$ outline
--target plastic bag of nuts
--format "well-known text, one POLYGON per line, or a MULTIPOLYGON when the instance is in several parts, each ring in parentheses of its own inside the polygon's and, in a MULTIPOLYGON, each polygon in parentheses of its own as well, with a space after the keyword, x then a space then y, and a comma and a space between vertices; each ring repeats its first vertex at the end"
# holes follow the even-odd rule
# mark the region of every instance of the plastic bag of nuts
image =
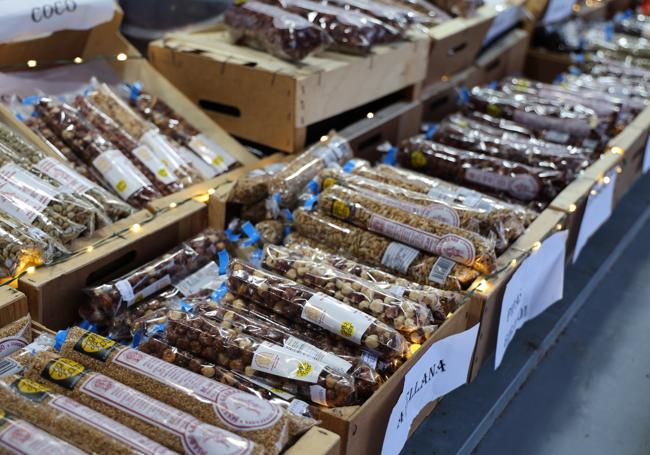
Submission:
POLYGON ((172 406, 193 415, 202 421, 233 432, 258 444, 264 448, 265 453, 274 454, 280 453, 289 441, 308 430, 316 422, 286 414, 283 410, 267 402, 218 383, 147 354, 118 344, 112 340, 76 327, 68 330, 60 349, 62 355, 96 371, 118 380, 124 384, 172 406), (291 433, 291 418, 299 421, 303 426, 301 433, 291 433), (242 406, 247 406, 248 414, 242 410, 242 406))
POLYGON ((197 155, 215 171, 211 176, 223 173, 237 164, 237 160, 221 146, 199 131, 169 105, 158 97, 143 91, 140 84, 129 85, 129 104, 146 119, 158 127, 162 133, 183 146, 187 147, 197 155))
POLYGON ((479 275, 477 271, 448 259, 426 253, 411 247, 329 217, 324 217, 307 211, 303 209, 294 210, 294 227, 296 231, 306 237, 321 241, 334 248, 339 252, 349 254, 367 264, 388 269, 419 283, 439 287, 446 290, 459 291, 467 288, 479 275))
POLYGON ((92 81, 96 89, 86 95, 90 101, 118 124, 127 133, 142 144, 148 147, 159 159, 163 161, 182 186, 186 187, 201 181, 200 173, 188 162, 182 158, 172 143, 163 136, 154 125, 146 121, 135 112, 106 84, 92 81))
POLYGON ((82 317, 96 324, 106 324, 116 315, 128 308, 135 303, 150 296, 172 284, 176 283, 204 266, 217 257, 218 252, 226 249, 225 234, 217 229, 209 228, 162 256, 108 283, 84 290, 90 297, 89 301, 84 303, 80 309, 82 317))
POLYGON ((308 56, 323 50, 330 44, 331 39, 326 32, 300 16, 286 11, 280 8, 255 1, 250 1, 238 6, 232 6, 226 10, 224 18, 225 24, 229 26, 235 40, 255 49, 263 50, 270 54, 282 59, 292 61, 300 61, 308 56))
POLYGON ((381 200, 338 185, 332 185, 319 195, 318 211, 324 214, 348 222, 363 229, 380 234, 416 248, 422 251, 442 256, 471 267, 486 275, 496 269, 496 257, 493 242, 472 232, 458 228, 385 204, 381 200))
POLYGON ((301 319, 323 328, 349 341, 376 352, 383 358, 388 359, 405 357, 407 350, 407 342, 401 334, 381 321, 327 295, 299 285, 291 280, 253 267, 236 260, 229 265, 228 287, 233 293, 246 297, 263 306, 267 307, 289 319, 301 319))
MULTIPOLYGON (((50 352, 38 352, 34 357, 32 365, 26 370, 25 377, 44 384, 56 392, 67 396, 107 416, 178 453, 198 454, 217 454, 229 451, 236 453, 249 453, 259 455, 265 452, 258 445, 233 433, 203 422, 191 415, 127 386, 112 378, 85 368, 82 364, 50 352)), ((134 351, 143 356, 147 354, 134 351)), ((151 386, 157 382, 150 381, 151 386)))
POLYGON ((431 286, 424 285, 396 276, 378 268, 366 265, 339 255, 333 252, 325 245, 314 242, 309 239, 296 234, 290 234, 285 240, 285 245, 309 258, 319 262, 331 265, 337 269, 371 282, 382 289, 397 297, 403 297, 409 300, 426 305, 431 310, 433 315, 447 314, 456 310, 465 300, 465 294, 458 292, 442 290, 431 286))
POLYGON ((4 408, 55 436, 72 444, 89 453, 97 454, 138 453, 171 455, 173 452, 112 419, 65 396, 54 393, 48 388, 37 382, 14 375, 0 378, 0 396, 4 408))
MULTIPOLYGON (((319 290, 343 302, 375 317, 381 321, 396 329, 412 343, 422 343, 427 340, 437 327, 432 314, 429 308, 411 301, 396 297, 367 281, 305 257, 299 252, 280 246, 270 245, 265 248, 264 253, 263 265, 268 268, 299 283, 319 290)), ((444 322, 445 315, 438 312, 436 319, 444 322)))
POLYGON ((278 345, 223 327, 211 320, 203 316, 171 311, 166 332, 167 338, 172 344, 228 369, 253 377, 262 377, 277 387, 290 392, 303 399, 326 406, 344 406, 356 404, 358 399, 356 394, 354 378, 339 373, 319 362, 278 345))
POLYGON ((342 357, 322 349, 312 344, 306 339, 301 337, 287 326, 283 326, 275 322, 257 316, 245 308, 247 305, 234 299, 231 304, 224 301, 217 304, 213 301, 206 299, 194 303, 194 313, 199 314, 218 323, 224 328, 231 329, 239 333, 244 333, 284 347, 301 355, 312 359, 324 364, 336 372, 354 377, 356 390, 359 398, 365 398, 371 395, 379 386, 382 382, 381 377, 359 356, 348 356, 342 357))
POLYGON ((5 214, 0 220, 0 276, 9 277, 17 276, 32 266, 38 266, 42 264, 51 262, 59 251, 57 243, 45 234, 5 214))
POLYGON ((142 207, 160 195, 149 180, 109 141, 105 139, 97 129, 83 119, 77 110, 68 105, 59 103, 50 98, 43 97, 34 108, 44 118, 49 127, 58 134, 71 149, 86 163, 93 166, 106 182, 109 188, 116 192, 120 197, 134 207, 142 207))
POLYGON ((506 250, 510 242, 523 233, 525 226, 518 217, 512 215, 510 210, 500 209, 488 210, 484 208, 470 208, 443 198, 432 197, 406 189, 335 169, 326 169, 319 175, 322 189, 326 189, 335 184, 349 188, 359 194, 375 199, 388 206, 441 223, 473 232, 485 238, 495 240, 495 250, 498 255, 506 250))
POLYGON ((156 188, 163 196, 168 195, 183 189, 183 185, 168 168, 164 161, 160 158, 146 145, 141 145, 127 132, 123 129, 112 119, 91 102, 89 97, 79 95, 74 98, 74 105, 85 118, 89 122, 102 133, 102 135, 116 145, 119 149, 129 160, 156 188))
POLYGON ((231 203, 246 205, 251 205, 263 200, 269 196, 269 183, 272 176, 281 171, 287 165, 284 163, 274 163, 259 169, 256 169, 238 178, 228 196, 228 202, 231 203))
POLYGON ((42 430, 28 422, 17 417, 0 407, 0 432, 3 436, 0 440, 0 452, 4 454, 43 453, 61 454, 84 455, 85 453, 64 441, 42 430))
POLYGON ((174 346, 162 335, 156 335, 147 339, 137 348, 148 354, 216 381, 241 391, 249 393, 263 400, 267 400, 274 405, 282 407, 295 414, 305 417, 312 417, 307 407, 300 407, 290 405, 295 400, 302 402, 287 392, 283 392, 260 380, 249 378, 242 374, 234 372, 189 353, 174 346))
POLYGON ((273 197, 276 193, 279 198, 279 203, 283 206, 292 206, 296 201, 299 194, 308 183, 317 176, 319 172, 331 165, 343 163, 352 157, 352 151, 346 139, 336 134, 331 134, 326 141, 317 143, 288 163, 286 167, 272 178, 269 187, 269 191, 273 197))
POLYGON ((49 143, 51 149, 60 156, 61 160, 46 155, 0 123, 0 141, 3 142, 16 152, 26 162, 24 167, 42 177, 46 177, 57 186, 65 188, 98 210, 97 217, 98 226, 122 219, 133 213, 133 208, 96 184, 97 182, 93 174, 55 134, 40 118, 30 116, 30 120, 37 120, 40 128, 44 128, 43 134, 48 134, 42 139, 49 143), (66 153, 60 153, 58 149, 68 149, 66 153), (56 142, 50 144, 50 139, 56 142), (68 161, 71 157, 75 161, 68 161), (70 166, 65 165, 66 160, 70 166))
POLYGON ((327 0, 325 3, 329 5, 335 5, 342 8, 353 11, 357 11, 374 17, 382 22, 387 26, 391 28, 391 33, 385 36, 388 41, 392 41, 405 38, 407 29, 413 21, 412 16, 406 9, 398 7, 385 3, 377 2, 366 0, 327 0))

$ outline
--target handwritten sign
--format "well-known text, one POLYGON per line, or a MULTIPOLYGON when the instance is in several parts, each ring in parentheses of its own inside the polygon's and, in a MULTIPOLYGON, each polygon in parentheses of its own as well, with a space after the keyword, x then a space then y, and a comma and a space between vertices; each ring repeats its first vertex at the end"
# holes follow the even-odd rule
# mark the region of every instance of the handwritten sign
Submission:
POLYGON ((85 30, 110 20, 114 14, 116 5, 114 0, 0 0, 0 43, 28 40, 46 36, 61 30, 85 30))
POLYGON ((426 405, 466 383, 469 370, 479 330, 479 323, 467 330, 434 343, 405 376, 403 390, 392 412, 386 429, 382 451, 382 455, 396 455, 401 451, 408 437, 412 422, 426 405))
POLYGON ((650 168, 650 137, 649 135, 647 140, 646 138, 645 148, 645 152, 643 154, 643 173, 645 174, 650 168))
POLYGON ((562 298, 564 279, 567 231, 562 231, 554 234, 544 241, 539 249, 524 260, 514 274, 506 286, 502 303, 498 329, 495 362, 495 369, 499 367, 509 344, 518 330, 522 327, 525 322, 534 318, 554 303, 562 298))
POLYGON ((569 17, 572 13, 573 7, 575 3, 575 0, 550 0, 547 7, 546 12, 542 20, 543 25, 549 24, 561 21, 569 17))
POLYGON ((617 174, 614 168, 606 174, 603 182, 598 183, 594 185, 588 198, 586 206, 580 226, 573 257, 573 263, 577 260, 583 248, 589 239, 611 215, 613 208, 613 198, 617 174))

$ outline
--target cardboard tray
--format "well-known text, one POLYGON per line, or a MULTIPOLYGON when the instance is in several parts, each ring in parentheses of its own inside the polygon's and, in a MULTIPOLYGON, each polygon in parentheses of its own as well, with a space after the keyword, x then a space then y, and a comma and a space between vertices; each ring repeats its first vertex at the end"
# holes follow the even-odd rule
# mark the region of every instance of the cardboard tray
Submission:
POLYGON ((328 132, 326 120, 390 95, 392 101, 416 101, 419 83, 424 79, 429 39, 424 34, 413 34, 409 41, 374 47, 372 55, 364 58, 329 52, 306 58, 300 65, 283 61, 263 52, 232 44, 226 31, 217 28, 194 33, 174 33, 150 44, 149 57, 153 65, 211 117, 235 136, 285 152, 299 152, 308 143, 328 132))
POLYGON ((4 286, 0 288, 0 328, 9 324, 28 314, 28 308, 27 299, 25 295, 14 288, 10 286, 4 286))
MULTIPOLYGON (((56 77, 66 82, 76 71, 83 72, 86 65, 77 65, 71 62, 75 58, 79 57, 93 67, 109 70, 113 78, 117 75, 120 79, 132 83, 140 80, 146 90, 168 103, 201 132, 219 144, 243 165, 248 165, 258 160, 249 152, 191 102, 145 60, 134 47, 129 44, 119 31, 122 14, 118 9, 112 21, 83 32, 64 31, 56 33, 48 37, 29 41, 0 45, 0 58, 4 64, 13 64, 21 71, 27 70, 25 62, 31 59, 41 62, 33 71, 37 74, 40 68, 55 60, 70 61, 69 73, 61 70, 56 77), (122 54, 128 57, 125 61, 119 61, 116 56, 122 54), (96 65, 100 59, 107 65, 101 67, 96 65)), ((167 207, 173 202, 177 203, 183 200, 202 194, 220 182, 225 174, 194 185, 179 192, 156 200, 149 204, 149 209, 154 210, 167 207)), ((14 117, 4 106, 0 104, 0 118, 10 124, 42 149, 45 153, 52 154, 48 147, 28 128, 14 117)), ((36 79, 34 89, 39 87, 36 79)))
POLYGON ((496 10, 491 6, 485 5, 477 10, 475 15, 468 18, 458 17, 428 29, 426 34, 432 39, 428 56, 428 64, 425 82, 425 86, 441 81, 444 77, 449 78, 473 65, 491 25, 497 14, 496 10))

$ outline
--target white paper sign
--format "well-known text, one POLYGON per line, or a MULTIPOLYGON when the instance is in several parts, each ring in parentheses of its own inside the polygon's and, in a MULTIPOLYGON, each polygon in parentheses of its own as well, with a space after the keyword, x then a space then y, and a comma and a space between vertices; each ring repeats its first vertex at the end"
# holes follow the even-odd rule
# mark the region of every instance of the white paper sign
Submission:
POLYGON ((562 298, 563 294, 566 248, 566 242, 569 232, 565 230, 554 234, 544 241, 539 249, 524 260, 515 272, 506 287, 503 298, 498 329, 495 363, 495 369, 499 367, 508 346, 517 331, 526 322, 534 318, 554 303, 562 298))
POLYGON ((591 189, 597 194, 590 194, 588 198, 583 217, 581 222, 573 258, 574 263, 578 258, 583 248, 589 239, 611 215, 613 208, 613 198, 617 174, 614 169, 606 174, 610 181, 608 184, 598 183, 591 189))
POLYGON ((494 6, 498 13, 493 22, 483 42, 483 46, 484 46, 490 43, 497 37, 516 25, 522 18, 522 9, 516 5, 498 4, 494 6))
POLYGON ((28 40, 43 37, 62 30, 87 30, 97 25, 108 21, 113 17, 116 6, 114 0, 0 0, 0 43, 28 40))
POLYGON ((576 0, 550 0, 547 7, 542 23, 544 25, 553 23, 558 22, 566 18, 572 14, 572 10, 576 0))
POLYGON ((643 171, 644 175, 649 169, 650 171, 650 135, 647 140, 644 154, 643 167, 643 171))
POLYGON ((403 390, 392 412, 386 429, 382 451, 382 455, 390 455, 399 454, 407 440, 412 423, 422 409, 429 403, 466 383, 477 338, 480 324, 464 332, 448 337, 433 344, 417 363, 405 376, 403 390))

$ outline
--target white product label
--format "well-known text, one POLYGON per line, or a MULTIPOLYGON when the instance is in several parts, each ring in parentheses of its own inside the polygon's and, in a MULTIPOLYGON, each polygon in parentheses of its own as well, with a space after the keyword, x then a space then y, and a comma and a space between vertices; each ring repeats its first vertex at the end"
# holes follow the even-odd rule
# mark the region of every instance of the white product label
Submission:
POLYGON ((93 160, 93 165, 106 180, 111 187, 119 194, 122 199, 126 200, 137 191, 151 184, 143 174, 118 150, 112 149, 104 152, 93 160))
POLYGON ((89 379, 84 382, 79 390, 83 393, 173 434, 181 438, 184 448, 189 454, 202 455, 211 453, 228 454, 246 454, 251 452, 252 447, 250 442, 218 428, 202 423, 190 415, 128 387, 106 376, 96 373, 90 375, 89 379))
POLYGON ((610 217, 614 206, 613 199, 617 176, 615 169, 613 169, 605 175, 609 182, 608 184, 602 183, 597 183, 593 186, 590 194, 588 198, 580 226, 573 257, 573 263, 577 260, 583 248, 591 237, 610 217))
POLYGON ((226 276, 219 277, 219 266, 214 262, 210 262, 199 270, 185 278, 174 286, 185 297, 196 293, 204 289, 210 289, 215 290, 225 281, 226 276))
POLYGON ((255 370, 286 378, 312 383, 316 383, 325 366, 319 362, 312 359, 298 355, 293 351, 289 349, 266 342, 259 345, 255 351, 251 367, 255 370))
POLYGON ((521 110, 516 110, 513 116, 513 120, 524 125, 537 130, 553 130, 580 137, 587 137, 591 130, 590 126, 585 120, 574 118, 559 118, 541 115, 532 112, 528 112, 521 110))
POLYGON ((30 225, 38 215, 43 211, 56 195, 60 192, 50 185, 30 174, 26 171, 14 164, 8 164, 0 168, 0 208, 13 216, 30 225))
POLYGON ((412 262, 413 262, 420 252, 416 249, 397 242, 391 242, 384 253, 381 262, 384 266, 390 269, 396 270, 404 274, 406 273, 412 262))
POLYGON ((2 377, 20 373, 23 369, 22 365, 14 360, 9 358, 0 359, 0 378, 2 377))
POLYGON ((199 173, 204 180, 208 180, 218 175, 219 173, 216 169, 209 165, 200 158, 189 149, 181 146, 177 150, 179 155, 184 163, 192 165, 199 173))
POLYGON ((63 441, 22 420, 16 420, 12 417, 7 416, 4 412, 0 412, 0 448, 6 449, 9 453, 19 455, 45 454, 52 455, 64 455, 68 454, 83 455, 83 452, 63 441))
POLYGON ((60 184, 63 189, 79 195, 85 194, 88 190, 98 188, 95 184, 64 164, 55 158, 47 157, 42 160, 35 165, 35 168, 39 170, 60 184))
POLYGON ((377 365, 378 357, 373 353, 367 351, 363 351, 362 354, 362 360, 367 364, 373 369, 375 369, 377 365))
POLYGON ((562 298, 564 278, 567 231, 562 231, 554 234, 543 242, 540 249, 533 253, 521 263, 506 286, 502 303, 498 330, 495 360, 495 368, 499 367, 508 346, 518 329, 527 321, 537 316, 555 302, 562 298))
POLYGON ((178 180, 175 176, 167 167, 164 162, 154 155, 149 147, 142 145, 134 149, 132 152, 135 157, 144 164, 147 169, 154 175, 156 179, 166 185, 176 182, 178 180))
POLYGON ((649 169, 650 171, 650 135, 646 141, 645 152, 644 150, 643 168, 642 166, 643 173, 646 173, 649 169))
POLYGON ((388 292, 395 297, 400 298, 405 294, 406 290, 406 288, 402 286, 398 285, 393 285, 387 289, 387 293, 388 292))
POLYGON ((237 162, 225 149, 203 134, 199 134, 191 139, 188 146, 207 163, 214 167, 218 172, 225 172, 231 166, 237 162))
POLYGON ((107 22, 113 17, 115 10, 115 4, 113 0, 62 0, 50 2, 45 2, 41 0, 31 0, 11 1, 5 0, 0 3, 0 43, 19 41, 24 41, 47 36, 55 32, 63 30, 88 30, 99 24, 107 22))
POLYGON ((386 428, 381 455, 396 455, 400 453, 409 435, 412 423, 422 409, 430 403, 466 383, 479 331, 479 323, 463 332, 445 338, 433 344, 405 375, 403 390, 392 411, 386 428))
POLYGON ((305 415, 309 411, 309 407, 308 403, 298 399, 291 400, 287 410, 293 414, 300 416, 305 415))
POLYGON ((140 140, 142 144, 146 145, 166 166, 173 174, 182 167, 184 161, 176 150, 165 137, 156 130, 151 130, 143 135, 140 140))
POLYGON ((126 302, 131 302, 135 300, 135 296, 133 288, 128 280, 124 279, 125 280, 120 280, 115 283, 115 286, 120 294, 122 299, 126 302))
POLYGON ((0 358, 5 357, 19 350, 28 345, 29 341, 21 336, 11 336, 0 339, 0 358))
POLYGON ((332 369, 342 374, 347 374, 352 367, 351 363, 331 353, 329 353, 299 339, 291 336, 284 340, 284 347, 304 356, 318 361, 326 365, 332 369))
POLYGON ((328 406, 327 401, 327 392, 325 388, 319 385, 311 385, 309 391, 310 389, 310 398, 312 402, 323 405, 324 406, 328 406))
POLYGON ((470 265, 474 262, 475 254, 475 250, 473 244, 468 239, 452 234, 447 234, 443 236, 438 236, 402 223, 397 222, 373 213, 368 223, 368 230, 374 232, 378 233, 414 247, 420 250, 450 258, 457 262, 470 265))
POLYGON ((140 291, 136 294, 128 279, 120 280, 115 283, 115 286, 120 293, 122 299, 126 302, 128 306, 140 301, 162 289, 163 289, 171 284, 171 279, 169 275, 165 275, 140 291))
POLYGON ((241 391, 221 384, 215 381, 134 349, 124 348, 114 357, 113 362, 144 375, 177 387, 185 389, 213 403, 214 410, 221 420, 230 427, 239 430, 247 430, 267 428, 275 423, 281 417, 281 410, 276 406, 266 401, 241 391))
POLYGON ((135 431, 104 415, 65 396, 56 396, 46 404, 52 407, 79 420, 92 427, 96 428, 102 432, 143 453, 155 455, 166 454, 170 455, 175 453, 135 431))
POLYGON ((428 277, 429 281, 442 285, 444 284, 452 270, 455 265, 455 262, 449 259, 443 257, 439 257, 434 264, 432 268, 428 277))
POLYGON ((525 200, 532 200, 537 196, 540 190, 540 186, 538 181, 534 176, 527 174, 518 174, 513 177, 509 175, 504 175, 494 172, 471 168, 465 170, 465 178, 472 182, 495 189, 508 192, 512 196, 518 199, 525 200))
POLYGON ((350 306, 346 305, 334 298, 322 293, 315 293, 304 306, 301 315, 302 319, 309 321, 333 333, 349 340, 357 344, 361 344, 361 340, 368 327, 376 320, 371 316, 366 314, 350 306))

